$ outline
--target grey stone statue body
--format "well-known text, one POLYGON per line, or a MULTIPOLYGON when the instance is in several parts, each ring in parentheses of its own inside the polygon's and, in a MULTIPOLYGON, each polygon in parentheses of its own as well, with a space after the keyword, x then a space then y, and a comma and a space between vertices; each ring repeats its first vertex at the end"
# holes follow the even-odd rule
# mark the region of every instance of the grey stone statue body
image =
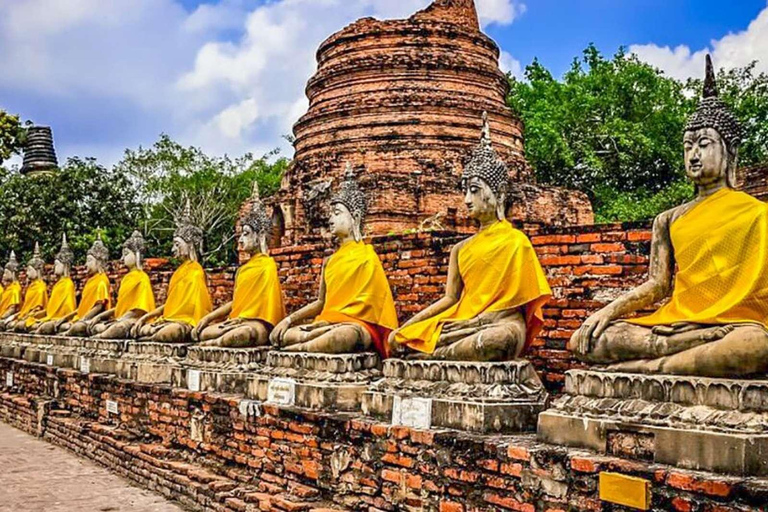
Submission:
MULTIPOLYGON (((722 126, 720 120, 728 116, 723 106, 717 106, 719 117, 709 116, 709 111, 704 110, 684 134, 686 176, 697 186, 697 197, 689 202, 658 215, 653 226, 648 281, 614 301, 587 319, 571 338, 569 347, 582 361, 599 364, 609 364, 611 370, 623 372, 656 373, 718 377, 742 376, 768 371, 768 333, 763 326, 749 323, 709 325, 686 322, 650 327, 633 324, 620 320, 669 296, 673 290, 676 261, 670 233, 672 224, 707 198, 732 184, 732 176, 736 169, 739 140, 732 131, 730 124, 722 126)), ((706 86, 716 91, 710 61, 706 86)))
MULTIPOLYGON (((91 336, 100 339, 127 339, 131 337, 131 329, 139 319, 148 312, 134 309, 129 311, 119 318, 115 318, 115 308, 111 308, 95 316, 88 322, 88 331, 91 336)), ((122 258, 123 263, 130 272, 137 269, 141 269, 141 251, 144 245, 143 239, 138 232, 135 232, 129 240, 123 247, 122 258), (137 240, 138 246, 130 244, 133 240, 137 240)))

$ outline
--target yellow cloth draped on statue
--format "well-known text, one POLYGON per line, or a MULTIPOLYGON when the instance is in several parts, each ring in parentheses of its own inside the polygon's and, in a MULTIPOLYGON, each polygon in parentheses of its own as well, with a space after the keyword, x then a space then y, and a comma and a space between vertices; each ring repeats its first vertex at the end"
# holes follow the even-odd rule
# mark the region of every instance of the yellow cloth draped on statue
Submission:
POLYGON ((164 306, 164 313, 162 318, 158 319, 158 322, 168 321, 188 324, 195 327, 200 319, 212 311, 212 303, 207 287, 205 271, 198 262, 188 260, 177 269, 170 280, 167 299, 164 306))
MULTIPOLYGON (((60 319, 70 314, 76 310, 76 292, 74 283, 70 277, 61 277, 56 283, 52 289, 46 308, 46 316, 37 321, 43 322, 60 319)), ((30 325, 36 321, 35 319, 28 319, 27 324, 30 325)))
POLYGON ((236 276, 232 308, 229 319, 237 319, 260 320, 274 326, 286 316, 276 263, 270 256, 263 254, 256 254, 239 269, 236 276))
POLYGON ((36 308, 40 308, 44 311, 48 303, 47 285, 43 280, 39 279, 29 285, 26 290, 24 300, 18 316, 18 320, 25 320, 36 308))
POLYGON ((386 358, 386 340, 390 332, 398 328, 398 322, 391 290, 381 263, 372 246, 359 242, 350 241, 345 243, 327 261, 324 271, 324 278, 326 294, 324 308, 314 322, 326 321, 332 323, 352 322, 363 326, 371 334, 376 350, 386 358))
POLYGON ((21 286, 18 281, 14 281, 3 290, 0 296, 0 315, 4 314, 12 307, 21 304, 21 286))
POLYGON ((87 280, 82 292, 80 302, 78 306, 77 313, 73 320, 78 320, 84 317, 98 302, 106 301, 105 310, 111 308, 110 286, 108 276, 102 272, 92 276, 87 280))
POLYGON ((144 314, 153 311, 156 307, 154 294, 149 277, 143 270, 138 269, 134 269, 123 277, 120 284, 115 312, 115 318, 119 319, 132 310, 136 310, 140 311, 144 314))
POLYGON ((458 303, 440 314, 405 327, 396 334, 396 341, 423 353, 433 353, 445 323, 451 321, 463 321, 472 319, 481 314, 520 308, 524 308, 526 321, 526 349, 541 329, 543 322, 542 309, 551 296, 551 291, 537 256, 529 239, 504 219, 478 233, 461 248, 458 255, 459 272, 464 286, 458 303))
POLYGON ((671 300, 649 316, 626 321, 643 326, 667 325, 679 322, 717 325, 739 323, 755 323, 768 326, 768 205, 744 193, 724 188, 699 203, 671 224, 670 234, 678 269, 676 273, 671 300))

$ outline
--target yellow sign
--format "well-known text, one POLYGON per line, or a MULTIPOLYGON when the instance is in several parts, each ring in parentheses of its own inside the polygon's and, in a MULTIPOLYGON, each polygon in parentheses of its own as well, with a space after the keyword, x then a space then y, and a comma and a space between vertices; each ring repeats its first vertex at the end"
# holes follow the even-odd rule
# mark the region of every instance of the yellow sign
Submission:
POLYGON ((651 502, 651 482, 641 478, 614 473, 605 472, 601 472, 599 476, 599 492, 601 500, 611 503, 634 508, 645 511, 649 510, 651 502))

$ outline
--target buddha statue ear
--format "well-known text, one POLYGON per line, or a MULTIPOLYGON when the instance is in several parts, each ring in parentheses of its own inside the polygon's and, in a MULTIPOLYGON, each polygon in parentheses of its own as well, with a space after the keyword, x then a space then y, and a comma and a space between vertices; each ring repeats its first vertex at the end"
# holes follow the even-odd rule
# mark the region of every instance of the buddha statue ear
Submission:
POLYGON ((266 254, 268 254, 268 250, 267 233, 263 231, 261 232, 260 232, 258 236, 258 240, 259 246, 261 253, 266 254))
POLYGON ((505 220, 507 212, 507 185, 502 185, 499 191, 495 194, 496 200, 496 214, 498 220, 505 220))
POLYGON ((727 159, 726 178, 726 183, 729 188, 734 189, 737 187, 738 154, 738 147, 731 148, 726 144, 727 159))
POLYGON ((362 239, 362 224, 361 219, 357 218, 352 214, 353 223, 352 232, 353 237, 356 242, 360 242, 362 239))

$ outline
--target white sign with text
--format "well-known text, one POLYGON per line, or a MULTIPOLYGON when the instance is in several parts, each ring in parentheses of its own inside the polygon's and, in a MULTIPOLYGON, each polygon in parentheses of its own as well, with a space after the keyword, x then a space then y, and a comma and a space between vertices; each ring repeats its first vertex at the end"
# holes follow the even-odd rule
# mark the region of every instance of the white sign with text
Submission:
POLYGON ((397 425, 426 430, 431 428, 432 416, 432 400, 427 398, 410 398, 395 396, 393 401, 392 420, 392 425, 397 425))
POLYGON ((116 401, 108 400, 106 402, 106 409, 108 414, 119 414, 118 404, 116 401))
POLYGON ((6 386, 9 387, 13 387, 14 383, 13 374, 11 371, 7 371, 9 372, 6 372, 6 386))
POLYGON ((88 358, 80 356, 80 372, 82 373, 89 374, 90 372, 90 361, 88 358))
POLYGON ((48 366, 52 366, 54 363, 54 357, 52 354, 48 354, 46 359, 46 363, 48 366))
POLYGON ((200 391, 201 373, 199 370, 193 370, 189 369, 191 370, 187 370, 187 386, 188 390, 196 392, 200 391))
POLYGON ((292 406, 295 404, 296 394, 296 382, 294 379, 284 378, 275 378, 269 381, 267 402, 281 405, 292 406))

